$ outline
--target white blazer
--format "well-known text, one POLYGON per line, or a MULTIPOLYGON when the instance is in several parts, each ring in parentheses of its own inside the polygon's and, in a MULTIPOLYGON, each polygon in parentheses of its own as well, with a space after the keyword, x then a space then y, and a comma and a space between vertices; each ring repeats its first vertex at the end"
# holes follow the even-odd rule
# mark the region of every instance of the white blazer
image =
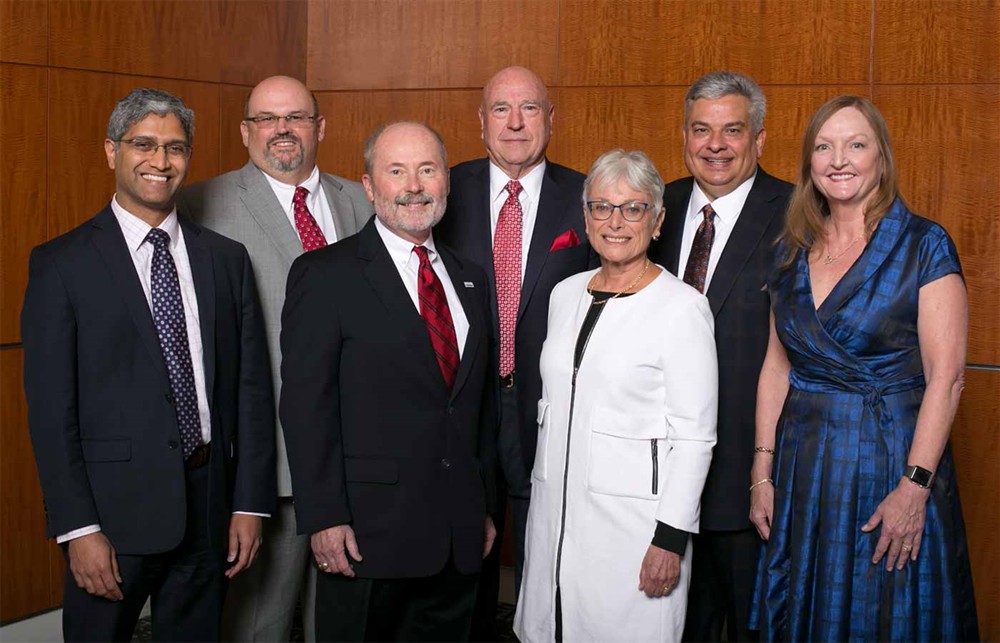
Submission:
POLYGON ((656 279, 638 293, 608 301, 594 327, 577 375, 575 392, 572 385, 574 353, 580 329, 592 301, 585 288, 595 271, 578 274, 559 283, 551 294, 547 337, 541 355, 543 394, 538 411, 539 430, 526 538, 526 559, 514 630, 523 642, 554 640, 556 576, 558 564, 564 641, 670 641, 681 639, 690 573, 690 545, 682 560, 680 585, 666 598, 650 599, 638 589, 640 567, 659 521, 686 532, 698 532, 700 499, 716 438, 718 383, 714 324, 707 298, 663 269, 656 279))

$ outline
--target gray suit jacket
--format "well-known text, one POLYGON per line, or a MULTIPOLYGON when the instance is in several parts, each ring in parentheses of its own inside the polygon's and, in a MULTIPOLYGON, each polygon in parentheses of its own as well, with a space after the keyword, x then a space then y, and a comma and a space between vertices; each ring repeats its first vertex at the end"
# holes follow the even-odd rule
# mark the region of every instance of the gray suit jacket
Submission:
MULTIPOLYGON (((249 252, 262 304, 273 373, 276 400, 279 394, 281 355, 279 342, 281 313, 284 302, 287 276, 292 263, 303 251, 300 239, 288 219, 263 173, 249 161, 243 168, 186 188, 180 194, 177 201, 179 211, 206 227, 243 244, 249 252)), ((374 212, 361 184, 321 172, 321 184, 332 211, 338 241, 350 236, 361 229, 374 212)), ((283 434, 276 416, 277 474, 278 495, 284 497, 293 495, 283 434)))

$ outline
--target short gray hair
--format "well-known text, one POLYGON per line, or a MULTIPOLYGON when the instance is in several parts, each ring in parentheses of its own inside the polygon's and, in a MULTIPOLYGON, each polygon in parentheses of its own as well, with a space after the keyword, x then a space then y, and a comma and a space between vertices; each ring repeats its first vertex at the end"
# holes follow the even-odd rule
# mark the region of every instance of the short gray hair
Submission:
POLYGON ((185 134, 187 143, 192 144, 194 131, 194 112, 179 98, 163 90, 148 88, 138 88, 133 90, 116 104, 109 119, 107 130, 107 138, 118 143, 130 128, 151 114, 164 117, 168 114, 173 114, 178 118, 185 134))
POLYGON ((371 133, 366 141, 364 148, 364 161, 366 174, 371 175, 373 171, 374 153, 378 140, 385 131, 393 126, 406 124, 421 127, 430 133, 435 139, 438 145, 441 158, 444 170, 448 168, 447 161, 447 154, 444 141, 440 134, 432 127, 425 122, 415 121, 395 121, 381 125, 371 133))
POLYGON ((716 71, 705 75, 695 81, 690 87, 685 98, 685 126, 687 125, 693 103, 697 100, 702 99, 714 100, 730 95, 738 95, 747 98, 750 104, 749 114, 753 136, 763 129, 767 106, 764 93, 758 84, 750 77, 733 71, 716 71))
POLYGON ((642 151, 625 151, 621 149, 615 149, 601 155, 592 165, 584 183, 582 200, 585 207, 592 187, 609 183, 614 183, 623 178, 630 188, 647 195, 649 202, 653 207, 654 217, 659 214, 663 203, 664 183, 651 159, 642 151))

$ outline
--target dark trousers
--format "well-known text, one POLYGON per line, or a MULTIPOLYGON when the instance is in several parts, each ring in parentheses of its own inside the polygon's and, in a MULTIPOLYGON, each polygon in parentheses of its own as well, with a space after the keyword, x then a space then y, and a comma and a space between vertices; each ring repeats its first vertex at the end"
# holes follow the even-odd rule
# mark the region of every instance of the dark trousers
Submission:
POLYGON ((77 586, 67 563, 63 612, 63 632, 65 641, 130 641, 140 614, 147 598, 151 598, 152 618, 152 638, 156 641, 217 641, 220 637, 222 607, 227 585, 225 575, 225 553, 211 547, 208 530, 209 466, 187 472, 187 529, 182 543, 173 551, 152 555, 117 555, 123 600, 116 602, 93 596, 77 586))
POLYGON ((520 439, 517 400, 517 386, 501 389, 501 420, 498 440, 499 456, 502 472, 502 479, 498 481, 498 497, 501 505, 495 520, 498 536, 490 555, 484 560, 480 580, 471 637, 472 641, 495 641, 499 638, 496 629, 497 607, 499 596, 500 552, 506 519, 506 509, 504 499, 510 503, 515 564, 515 598, 519 591, 524 561, 525 535, 530 495, 530 472, 525 470, 520 439))
POLYGON ((754 528, 735 531, 715 531, 703 530, 693 536, 692 573, 683 641, 721 641, 724 628, 727 641, 758 641, 758 632, 749 629, 749 615, 759 555, 762 541, 754 528))
POLYGON ((317 577, 316 616, 316 641, 467 641, 469 636, 479 574, 460 574, 450 560, 442 571, 430 577, 399 579, 362 579, 322 573, 317 577))

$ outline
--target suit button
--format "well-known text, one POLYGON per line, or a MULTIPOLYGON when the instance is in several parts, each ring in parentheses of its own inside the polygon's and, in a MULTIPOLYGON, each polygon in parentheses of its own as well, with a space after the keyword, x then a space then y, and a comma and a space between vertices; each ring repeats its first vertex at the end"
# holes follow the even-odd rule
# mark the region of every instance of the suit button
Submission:
POLYGON ((454 414, 455 410, 453 406, 448 407, 448 411, 449 415, 450 415, 454 414))
POLYGON ((173 450, 177 449, 179 445, 177 441, 173 440, 169 440, 167 443, 168 449, 169 447, 172 451, 173 450))
POLYGON ((168 392, 164 396, 169 405, 173 405, 174 403, 174 397, 172 393, 168 392))
POLYGON ((445 458, 441 460, 441 464, 443 468, 448 469, 449 469, 451 465, 450 461, 446 458, 445 458))

